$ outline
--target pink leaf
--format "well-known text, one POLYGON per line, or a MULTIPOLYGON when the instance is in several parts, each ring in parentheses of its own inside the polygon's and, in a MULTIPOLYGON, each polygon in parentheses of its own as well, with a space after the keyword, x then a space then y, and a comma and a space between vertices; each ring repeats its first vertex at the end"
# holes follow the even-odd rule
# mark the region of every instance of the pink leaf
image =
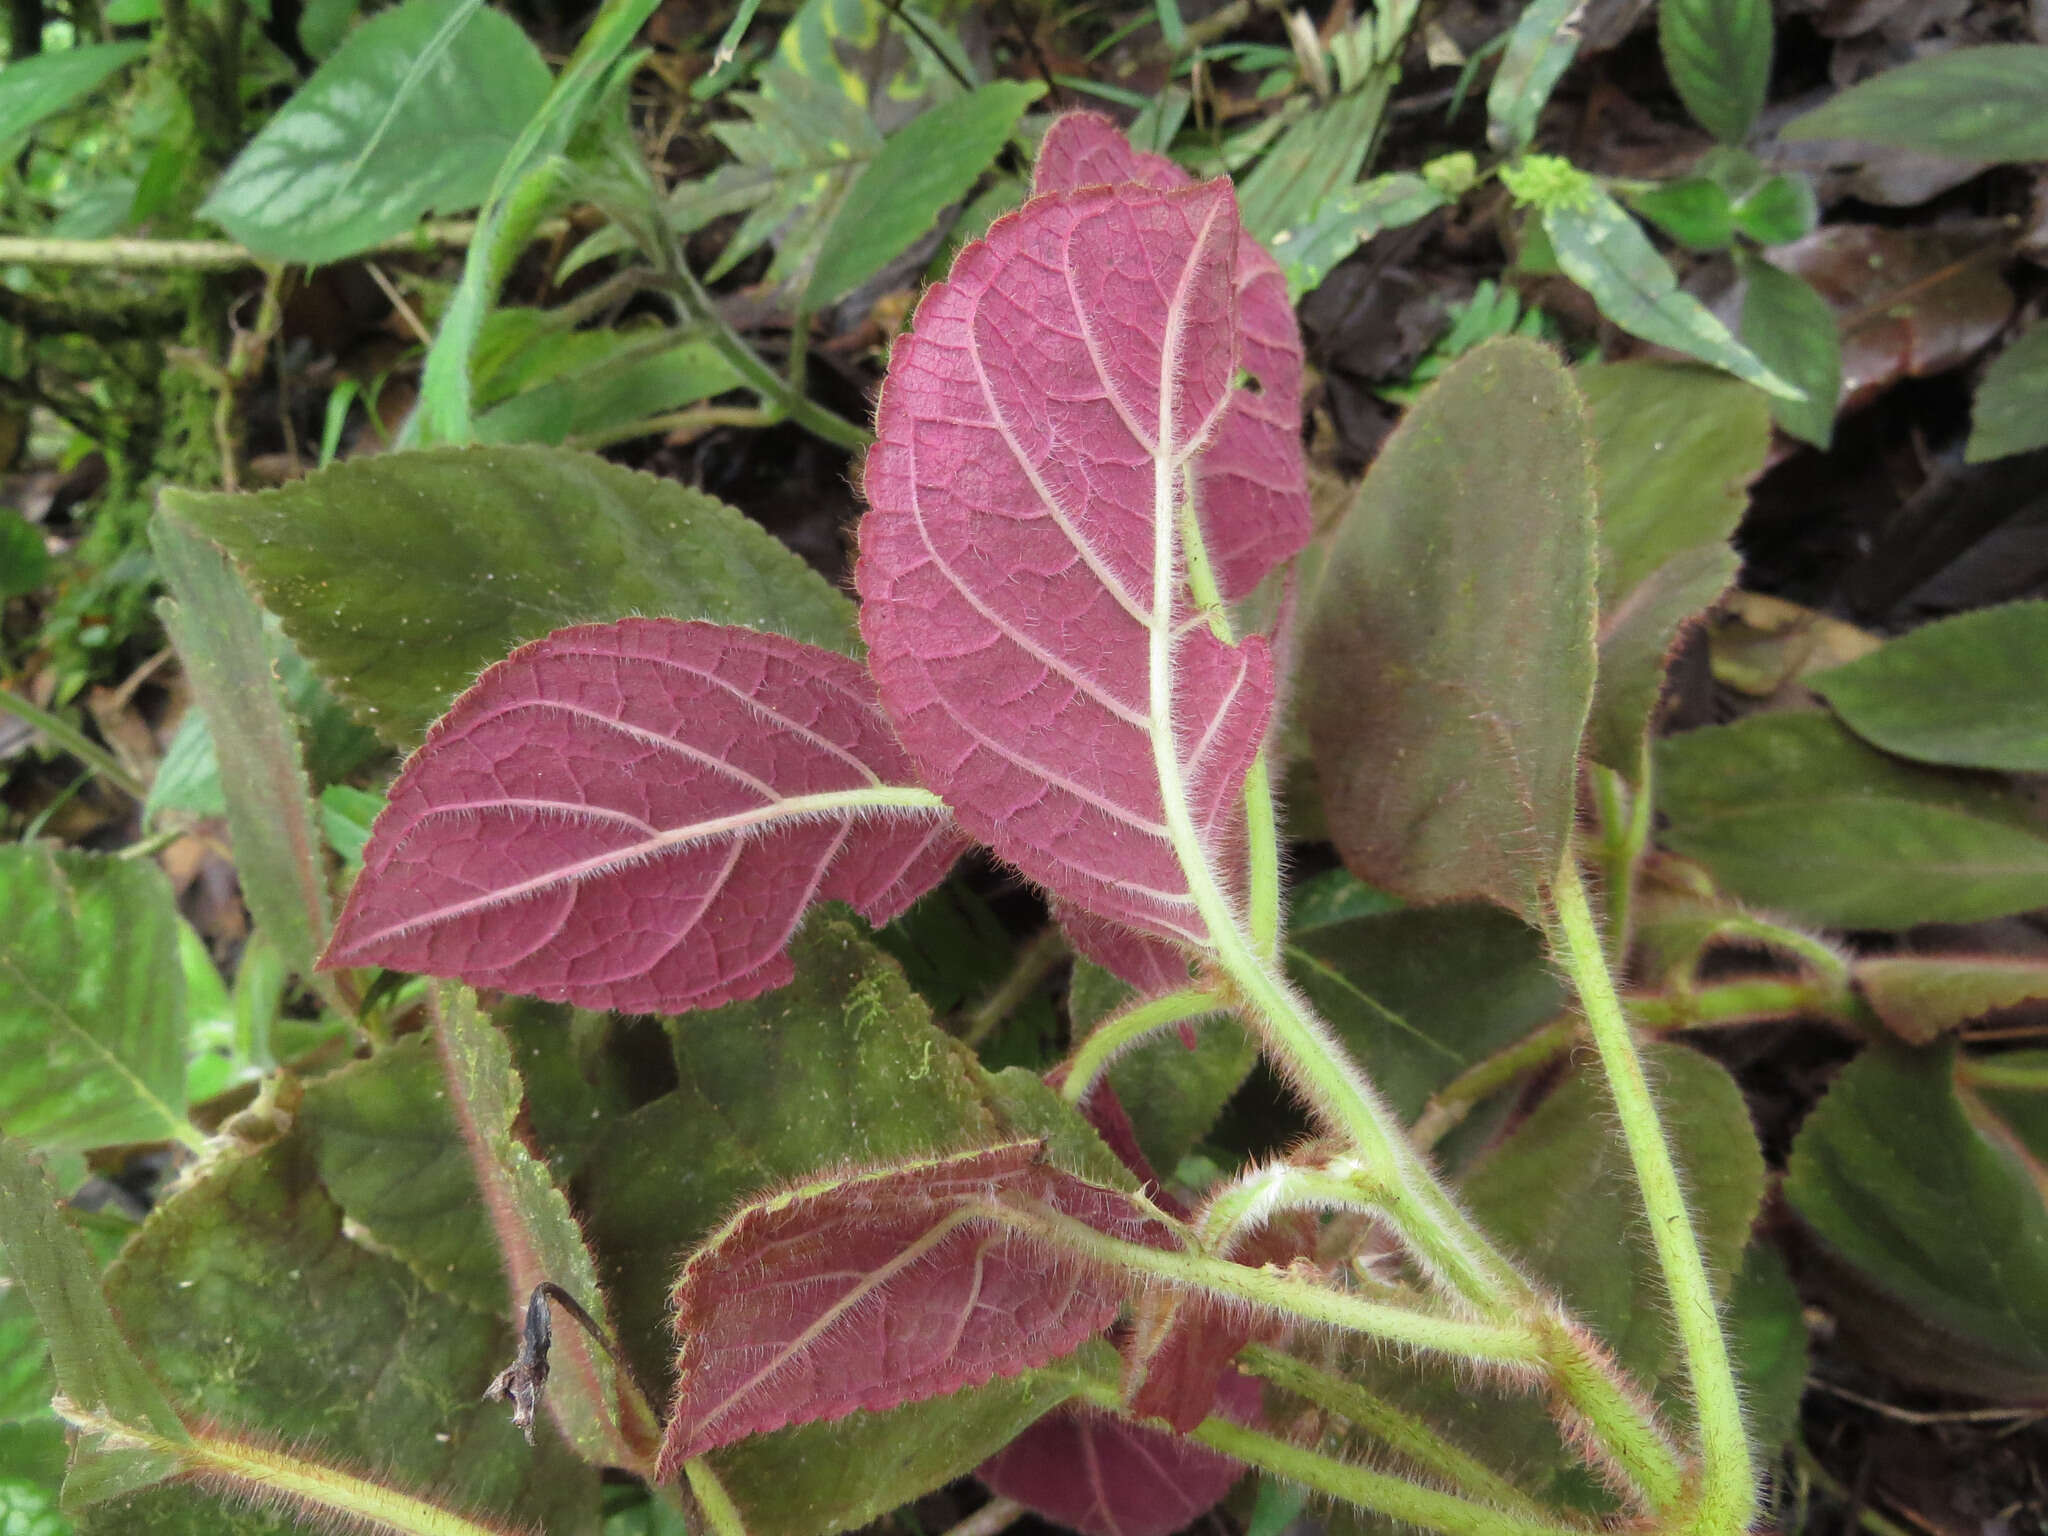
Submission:
MULTIPOLYGON (((1236 248, 1236 283, 1242 368, 1260 383, 1258 391, 1238 389, 1215 438, 1201 457, 1198 474, 1205 541, 1227 599, 1248 593, 1272 568, 1299 552, 1309 538, 1312 522, 1300 436, 1303 347, 1282 268, 1240 224, 1236 248)), ((1188 173, 1163 156, 1138 152, 1112 122, 1096 114, 1077 111, 1055 121, 1042 144, 1036 168, 1036 192, 1074 191, 1084 186, 1136 182, 1161 192, 1192 184, 1188 173)))
MULTIPOLYGON (((1190 984, 1188 956, 1182 947, 1054 902, 1051 910, 1076 952, 1135 988, 1141 999, 1185 989, 1190 984)), ((1184 1031, 1192 1046, 1192 1027, 1184 1031)))
POLYGON ((881 923, 940 880, 963 845, 933 797, 915 788, 910 765, 876 705, 871 683, 856 661, 782 637, 708 623, 632 619, 557 631, 489 669, 436 726, 395 783, 323 966, 378 964, 601 1009, 672 1012, 753 996, 791 978, 785 944, 813 900, 842 899, 881 923))
MULTIPOLYGON (((1224 1497, 1245 1469, 1240 1463, 1176 1435, 1085 1410, 1062 1409, 1040 1420, 980 1468, 977 1475, 997 1494, 1017 1500, 1045 1518, 1089 1536, 1165 1536, 1192 1523, 1224 1497)), ((1224 1415, 1241 1422, 1256 1422, 1261 1408, 1258 1383, 1233 1372, 1221 1396, 1224 1415)))
POLYGON ((1130 1195, 1087 1183, 1042 1161, 1043 1144, 1033 1141, 836 1177, 750 1204, 690 1257, 674 1290, 674 1324, 680 1343, 677 1394, 658 1466, 664 1479, 704 1450, 787 1425, 888 1408, 1019 1373, 1067 1353, 1108 1324, 1128 1290, 1123 1276, 1003 1225, 989 1214, 1000 1203, 1030 1202, 1129 1241, 1173 1247, 1170 1228, 1130 1195))
POLYGON ((1269 724, 1275 680, 1264 640, 1227 645, 1192 610, 1179 571, 1179 515, 1196 457, 1231 406, 1237 358, 1234 275, 1237 219, 1230 188, 1220 182, 1160 193, 1132 184, 1036 198, 961 253, 950 280, 926 295, 912 334, 898 341, 880 403, 857 577, 879 695, 926 783, 943 796, 966 830, 1068 903, 1158 938, 1204 946, 1209 934, 1170 836, 1164 777, 1209 872, 1242 866, 1242 781, 1269 724))

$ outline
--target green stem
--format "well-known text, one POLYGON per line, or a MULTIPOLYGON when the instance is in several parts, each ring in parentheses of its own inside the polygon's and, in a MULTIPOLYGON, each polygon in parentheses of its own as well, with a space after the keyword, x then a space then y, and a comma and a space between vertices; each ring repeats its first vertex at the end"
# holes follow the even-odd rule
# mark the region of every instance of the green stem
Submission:
POLYGON ((747 1536, 744 1522, 736 1505, 715 1472, 703 1457, 685 1460, 684 1473, 713 1536, 747 1536))
POLYGON ((785 416, 822 439, 855 453, 863 451, 874 441, 869 431, 813 402, 756 352, 728 323, 692 273, 678 261, 662 285, 689 319, 703 327, 707 338, 739 375, 744 384, 785 416))
POLYGON ((1227 1000, 1218 993, 1190 988, 1149 999, 1103 1021, 1082 1042, 1070 1058, 1060 1091, 1068 1104, 1082 1104, 1101 1075, 1116 1058, 1151 1035, 1170 1027, 1226 1008, 1227 1000))
POLYGON ((978 1046, 1033 995, 1051 971, 1071 953, 1063 932, 1055 923, 1043 928, 1020 952, 1009 973, 983 1001, 967 1014, 959 1037, 972 1048, 978 1046))
POLYGON ((56 746, 84 764, 112 785, 139 803, 147 798, 147 788, 108 752, 60 717, 46 711, 7 689, 0 687, 0 711, 15 716, 48 738, 56 746))
POLYGON ((1757 977, 1735 980, 1691 992, 1630 995, 1628 1013, 1640 1028, 1663 1031, 1819 1015, 1855 1022, 1853 998, 1835 987, 1779 977, 1757 977))
POLYGON ((1246 1266, 1192 1252, 1158 1249, 1112 1237, 1080 1221, 1037 1205, 1000 1203, 978 1209, 990 1219, 1050 1241, 1061 1249, 1112 1267, 1165 1280, 1176 1287, 1253 1304, 1307 1322, 1363 1334, 1391 1344, 1430 1351, 1471 1361, 1526 1369, 1541 1363, 1544 1345, 1532 1332, 1514 1323, 1472 1322, 1370 1300, 1273 1270, 1246 1266))
POLYGON ((1431 1148, 1467 1116, 1471 1108, 1486 1098, 1564 1055, 1579 1036, 1579 1018, 1574 1012, 1559 1015, 1517 1041, 1470 1066, 1431 1096, 1409 1134, 1419 1147, 1431 1148))
POLYGON ((1632 937, 1634 898, 1641 860, 1648 844, 1654 804, 1649 782, 1650 758, 1646 745, 1641 757, 1640 783, 1632 788, 1617 771, 1597 765, 1592 766, 1591 779, 1599 806, 1602 836, 1600 852, 1609 918, 1608 931, 1610 964, 1617 973, 1624 971, 1632 937))
POLYGON ((1706 1536, 1730 1536, 1745 1529, 1756 1506, 1756 1485, 1740 1403, 1713 1293, 1684 1195, 1635 1042, 1605 961, 1599 929, 1589 905, 1575 856, 1567 853, 1556 878, 1552 945, 1576 988, 1605 1071, 1643 1202, 1660 1268, 1678 1328, 1698 1419, 1702 1466, 1697 1527, 1706 1536))
POLYGON ((58 1412, 72 1427, 99 1438, 109 1449, 133 1448, 174 1459, 186 1472, 256 1502, 290 1504, 348 1526, 366 1526, 407 1536, 497 1536, 496 1530, 443 1507, 385 1485, 269 1447, 200 1432, 185 1440, 175 1440, 58 1398, 58 1412))
POLYGON ((1295 1357, 1265 1345, 1252 1344, 1239 1355, 1235 1364, 1243 1371, 1311 1401, 1381 1442, 1386 1448, 1480 1500, 1505 1510, 1540 1519, 1543 1507, 1492 1470, 1435 1432, 1428 1424, 1358 1386, 1295 1357))
MULTIPOLYGON (((1584 1528, 1497 1508, 1424 1487, 1400 1477, 1360 1467, 1224 1419, 1210 1418, 1197 1427, 1189 1437, 1222 1453, 1320 1493, 1407 1524, 1459 1536, 1583 1536, 1584 1528)), ((1096 1407, 1127 1418, 1114 1385, 1088 1380, 1081 1382, 1078 1395, 1096 1407)))
POLYGON ((1972 1055, 1959 1058, 1956 1071, 1959 1082, 1971 1087, 2024 1091, 2048 1091, 2048 1051, 2016 1051, 1991 1055, 1972 1055))
MULTIPOLYGON (((129 237, 94 239, 18 236, 0 236, 0 264, 122 271, 228 271, 273 264, 272 260, 232 241, 195 239, 163 240, 129 237)), ((467 247, 478 226, 474 219, 426 223, 409 233, 383 242, 360 254, 364 257, 407 254, 427 250, 467 247)), ((568 227, 565 220, 552 220, 535 231, 535 239, 552 239, 568 227)))

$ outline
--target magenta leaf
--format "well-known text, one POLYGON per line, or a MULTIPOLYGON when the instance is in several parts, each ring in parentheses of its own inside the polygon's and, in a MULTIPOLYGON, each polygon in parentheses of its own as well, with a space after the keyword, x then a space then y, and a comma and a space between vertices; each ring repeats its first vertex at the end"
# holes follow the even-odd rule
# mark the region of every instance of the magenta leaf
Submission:
POLYGON ((1051 910, 1077 954, 1107 970, 1135 989, 1141 999, 1181 990, 1190 984, 1188 956, 1181 947, 1054 901, 1051 910))
MULTIPOLYGON (((1300 436, 1303 348, 1284 274, 1276 260, 1239 224, 1235 274, 1241 367, 1259 386, 1235 389, 1227 412, 1197 471, 1204 538, 1225 598, 1247 594, 1274 567, 1299 552, 1311 533, 1311 515, 1300 436)), ((1160 192, 1191 185, 1190 174, 1163 156, 1136 151, 1115 124, 1093 113, 1075 112, 1056 120, 1043 140, 1034 176, 1038 193, 1071 191, 1090 185, 1136 182, 1160 192)))
MULTIPOLYGON (((1084 1409, 1062 1409, 1040 1420, 979 1469, 977 1476, 996 1493, 1018 1501, 1047 1519, 1089 1536, 1166 1536, 1187 1526, 1221 1501, 1245 1469, 1238 1462, 1179 1436, 1084 1409)), ((1256 1422, 1260 1412, 1260 1390, 1256 1382, 1234 1372, 1228 1376, 1218 1404, 1222 1415, 1243 1422, 1256 1422)))
POLYGON ((740 628, 662 619, 559 629, 488 670, 435 727, 394 784, 323 966, 382 965, 599 1009, 672 1013, 753 996, 791 978, 785 944, 813 900, 844 900, 878 923, 896 915, 943 876, 963 844, 935 797, 919 789, 858 662, 796 641, 740 628))
POLYGON ((858 568, 863 630, 882 701, 926 784, 941 794, 966 829, 1066 903, 1157 938, 1205 947, 1212 941, 1201 903, 1236 902, 1226 872, 1243 866, 1242 782, 1268 727, 1275 686, 1264 640, 1225 643, 1193 608, 1182 576, 1184 506, 1199 491, 1196 461, 1235 402, 1237 213, 1228 185, 1218 182, 1160 192, 1133 183, 1037 197, 962 253, 949 280, 926 295, 912 335, 898 340, 879 409, 858 568))
POLYGON ((1048 1210, 1128 1241, 1174 1247, 1172 1231, 1151 1208, 1128 1194, 1088 1183, 1045 1162, 1043 1142, 1026 1142, 826 1178, 748 1205, 690 1256, 675 1287, 673 1322, 680 1344, 676 1398, 660 1455, 659 1475, 670 1478, 686 1459, 752 1434, 941 1395, 1034 1368, 1074 1349, 1112 1320, 1129 1289, 1124 1275, 1005 1225, 995 1214, 1005 1204, 1048 1210))

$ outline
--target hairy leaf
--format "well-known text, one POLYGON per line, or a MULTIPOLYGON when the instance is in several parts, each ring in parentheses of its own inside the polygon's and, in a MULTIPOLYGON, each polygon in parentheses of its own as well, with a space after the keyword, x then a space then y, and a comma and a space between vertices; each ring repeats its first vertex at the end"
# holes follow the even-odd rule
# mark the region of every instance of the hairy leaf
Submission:
POLYGON ((1899 928, 1926 922, 1970 922, 2048 905, 2048 840, 2032 829, 2025 804, 1989 782, 1908 764, 1867 747, 1824 715, 1780 713, 1671 737, 1657 745, 1658 804, 1670 822, 1661 839, 1668 848, 1700 862, 1742 901, 1842 927, 1899 928))
POLYGON ((169 511, 227 548, 309 661, 393 744, 410 749, 483 668, 553 629, 636 613, 749 625, 836 650, 854 650, 853 605, 764 529, 713 497, 578 453, 533 447, 430 450, 349 460, 286 487, 252 496, 166 491, 169 511))
POLYGON ((300 740, 268 655, 262 613, 219 550, 166 513, 152 522, 151 541, 171 597, 158 607, 213 736, 238 877, 251 915, 297 974, 310 974, 315 956, 327 940, 331 914, 321 839, 315 824, 300 740))
POLYGON ((2037 323, 2000 353, 1985 374, 1973 405, 1972 430, 1965 452, 1966 462, 1977 463, 2048 446, 2048 324, 2037 323))
POLYGON ((1575 765, 1594 683, 1594 504, 1584 407, 1566 372, 1540 344, 1512 339, 1488 342, 1454 363, 1417 402, 1377 460, 1335 536, 1303 639, 1302 703, 1331 833, 1349 869, 1386 890, 1423 902, 1480 896, 1532 915, 1558 863, 1575 810, 1575 765))
POLYGON ((1772 53, 1772 13, 1768 0, 1663 0, 1659 7, 1659 38, 1668 72, 1692 116, 1725 144, 1741 144, 1766 100, 1772 53))
POLYGON ((1190 969, 1186 951, 1179 946, 1146 936, 1124 926, 1054 903, 1052 910, 1078 955, 1114 974, 1143 997, 1158 995, 1188 986, 1190 969))
POLYGON ((1862 957, 1853 961, 1852 974, 1857 987, 1884 1024, 1902 1039, 1917 1045, 1931 1043, 1945 1032, 1982 1017, 2032 1001, 2048 1001, 2048 961, 2015 957, 1964 954, 1904 955, 1862 957))
POLYGON ((0 848, 0 1099, 0 1129, 46 1151, 79 1151, 124 1142, 198 1140, 185 1117, 185 997, 178 957, 179 920, 170 886, 154 863, 14 843, 0 848))
POLYGON ((1000 1206, 1021 1203, 1050 1210, 1130 1241, 1165 1246, 1172 1241, 1159 1218, 1127 1194, 1087 1183, 1042 1161, 1042 1142, 1021 1143, 821 1179, 748 1206, 691 1256, 675 1286, 676 1326, 681 1343, 676 1401, 662 1449, 661 1475, 671 1475, 684 1459, 763 1430, 936 1396, 1038 1366, 1072 1349, 1111 1321, 1127 1287, 1122 1277, 1014 1231, 990 1214, 1000 1206))
POLYGON ((1908 63, 1853 86, 1787 125, 1782 134, 1786 139, 1850 138, 1973 161, 2028 161, 2048 158, 2048 45, 1994 44, 1963 48, 1908 63))
POLYGON ((812 900, 845 900, 881 923, 939 881, 961 847, 936 801, 916 788, 858 663, 784 638, 726 626, 637 619, 558 631, 493 667, 440 723, 393 787, 323 965, 380 964, 597 1008, 676 1012, 758 994, 791 978, 785 945, 812 900))
MULTIPOLYGON (((1311 517, 1303 458, 1299 445, 1303 348, 1291 298, 1277 261, 1246 231, 1240 228, 1235 247, 1239 366, 1259 383, 1257 390, 1237 388, 1196 470, 1196 494, 1206 552, 1215 564, 1223 596, 1234 599, 1250 592, 1271 569, 1298 553, 1309 537, 1311 517)), ((1055 121, 1041 147, 1034 182, 1036 192, 1073 192, 1090 185, 1136 182, 1162 193, 1191 185, 1189 174, 1163 156, 1138 152, 1108 120, 1090 113, 1071 113, 1055 121)))
POLYGON ((360 26, 239 154, 200 210, 249 247, 281 261, 330 262, 399 235, 428 211, 457 212, 482 202, 501 163, 549 92, 548 68, 515 21, 472 0, 410 0, 360 26))
POLYGON ((1128 183, 1039 197, 968 249, 920 308, 914 333, 896 343, 865 478, 871 510, 861 525, 862 622, 881 699, 925 781, 943 796, 964 827, 1067 903, 1157 937, 1203 946, 1210 936, 1175 840, 1205 866, 1191 877, 1221 884, 1242 861, 1242 781, 1265 736, 1274 690, 1271 655, 1260 637, 1229 645, 1198 620, 1181 581, 1184 503, 1202 487, 1199 459, 1239 394, 1234 255, 1240 235, 1229 189, 1219 183, 1161 192, 1128 183))
POLYGON ((1851 730, 1882 749, 1918 761, 2019 773, 2048 773, 2048 691, 2042 687, 2041 662, 2048 654, 2048 602, 2028 601, 2001 605, 1943 619, 1890 640, 1872 654, 1807 679, 1851 730))
POLYGON ((2036 1159, 2016 1144, 2009 1130, 1958 1097, 1952 1046, 1916 1051, 1880 1044, 1850 1063, 1802 1125, 1788 1161, 1786 1199, 1843 1271, 1827 1275, 1830 1299, 1853 1344, 1907 1378, 1938 1387, 2031 1400, 2048 1390, 2048 1222, 2036 1159))
MULTIPOLYGON (((1226 1495, 1244 1471, 1241 1464, 1179 1436, 1090 1410, 1065 1410, 1046 1417, 979 1469, 978 1476, 998 1494, 1017 1500, 1049 1520, 1087 1536, 1166 1536, 1195 1522, 1226 1495)), ((1228 1401, 1234 1418, 1256 1418, 1260 1393, 1256 1382, 1232 1373, 1228 1401)))

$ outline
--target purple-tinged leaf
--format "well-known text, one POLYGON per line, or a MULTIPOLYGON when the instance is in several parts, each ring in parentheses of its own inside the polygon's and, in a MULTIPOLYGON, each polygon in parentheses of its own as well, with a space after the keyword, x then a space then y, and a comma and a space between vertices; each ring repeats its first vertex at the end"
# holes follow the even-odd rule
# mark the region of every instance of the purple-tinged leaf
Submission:
MULTIPOLYGON (((1240 1463, 1176 1435, 1087 1410, 1063 1409, 1040 1421, 979 1469, 978 1477, 999 1495, 1015 1499, 1049 1520, 1089 1536, 1166 1536, 1191 1524, 1225 1497, 1244 1470, 1240 1463)), ((1232 1372, 1220 1397, 1225 1416, 1242 1421, 1258 1420, 1261 1391, 1255 1381, 1232 1372)))
POLYGON ((1225 644, 1193 610, 1180 576, 1180 515, 1201 454, 1231 407, 1237 363, 1234 198, 1221 182, 1158 193, 1134 184, 1037 197, 962 253, 949 280, 926 295, 912 334, 897 342, 865 475, 870 510, 861 528, 862 625, 881 699, 926 784, 944 796, 965 829, 1069 904, 1156 937, 1201 946, 1210 940, 1168 825, 1184 815, 1209 879, 1242 863, 1242 782, 1267 730, 1275 689, 1265 641, 1225 644))
POLYGON ((1051 913, 1060 924, 1075 952, 1132 986, 1142 999, 1182 989, 1190 983, 1187 951, 1178 946, 1054 901, 1051 913))
POLYGON ((675 1286, 674 1325, 680 1342, 677 1394, 660 1456, 660 1476, 671 1477, 686 1459, 757 1433, 938 1396, 1030 1369, 1068 1352, 1110 1323, 1128 1288, 1124 1277, 1001 1223, 989 1213, 1002 1203, 1028 1202, 1129 1241, 1172 1247, 1173 1235, 1152 1209, 1128 1194, 1086 1182, 1043 1161, 1043 1142, 1025 1142, 825 1178, 749 1204, 691 1256, 675 1286))
MULTIPOLYGON (((1214 440, 1201 456, 1196 474, 1204 539, 1224 596, 1233 599, 1250 591, 1272 568, 1297 554, 1309 539, 1312 523, 1300 437, 1303 346, 1282 267, 1239 223, 1235 252, 1240 364, 1258 388, 1238 387, 1214 440)), ((1166 157, 1137 151, 1115 124, 1096 114, 1077 111, 1057 119, 1043 140, 1035 172, 1035 192, 1069 192, 1100 184, 1137 183, 1159 192, 1191 186, 1191 175, 1166 157)))
POLYGON ((604 1010, 676 1012, 754 996, 791 978, 785 945, 813 900, 844 900, 878 924, 899 913, 946 872, 962 844, 934 798, 920 790, 857 662, 796 641, 739 628, 658 618, 558 630, 487 671, 436 726, 393 787, 323 965, 384 965, 604 1010))

